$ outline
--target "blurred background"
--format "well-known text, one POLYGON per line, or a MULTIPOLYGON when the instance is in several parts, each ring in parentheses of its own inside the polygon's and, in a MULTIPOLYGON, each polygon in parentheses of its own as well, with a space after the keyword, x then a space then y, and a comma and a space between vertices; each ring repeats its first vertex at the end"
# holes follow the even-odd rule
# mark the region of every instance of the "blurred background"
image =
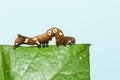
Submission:
MULTIPOLYGON (((61 28, 66 36, 74 36, 76 39, 76 43, 79 44, 83 44, 85 43, 92 44, 90 48, 90 53, 91 73, 91 80, 120 80, 119 74, 120 72, 120 20, 120 0, 1 0, 0 3, 0 44, 14 45, 13 44, 17 34, 20 33, 26 36, 35 36, 44 33, 47 29, 55 26, 61 28)), ((55 39, 52 39, 54 40, 49 43, 55 45, 55 39)))

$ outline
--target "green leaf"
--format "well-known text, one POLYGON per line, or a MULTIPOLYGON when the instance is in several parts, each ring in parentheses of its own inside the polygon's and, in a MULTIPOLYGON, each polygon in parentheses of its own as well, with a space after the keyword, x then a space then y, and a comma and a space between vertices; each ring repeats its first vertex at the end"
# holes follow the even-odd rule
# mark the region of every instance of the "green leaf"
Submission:
POLYGON ((13 46, 7 45, 0 45, 0 80, 90 80, 90 71, 89 54, 89 48, 90 44, 77 44, 72 46, 68 45, 65 47, 60 45, 58 49, 56 46, 52 45, 46 48, 40 48, 33 46, 22 46, 18 48, 15 50, 14 51, 13 46))

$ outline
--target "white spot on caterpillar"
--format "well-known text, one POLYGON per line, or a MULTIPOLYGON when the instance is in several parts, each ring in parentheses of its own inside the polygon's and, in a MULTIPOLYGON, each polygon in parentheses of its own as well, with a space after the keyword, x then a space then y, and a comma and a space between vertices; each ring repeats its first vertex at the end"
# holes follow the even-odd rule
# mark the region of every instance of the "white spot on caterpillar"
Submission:
POLYGON ((18 45, 18 43, 14 43, 17 45, 18 45))
POLYGON ((53 33, 49 30, 48 33, 49 36, 53 33))
POLYGON ((71 43, 71 40, 69 40, 68 43, 71 43))
POLYGON ((53 33, 56 33, 57 31, 57 29, 53 29, 53 33))
POLYGON ((36 39, 38 38, 33 38, 34 41, 38 40, 36 39))
POLYGON ((37 41, 36 42, 39 46, 40 43, 37 41))
POLYGON ((59 35, 62 35, 62 32, 59 32, 59 35))
POLYGON ((26 38, 24 42, 25 43, 27 43, 28 42, 28 38, 26 38))

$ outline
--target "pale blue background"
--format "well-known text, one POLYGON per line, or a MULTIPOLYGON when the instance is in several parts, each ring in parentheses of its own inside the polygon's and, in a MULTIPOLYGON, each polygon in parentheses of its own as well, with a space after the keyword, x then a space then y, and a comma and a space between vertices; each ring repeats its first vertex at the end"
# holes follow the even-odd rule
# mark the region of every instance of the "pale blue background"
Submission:
MULTIPOLYGON (((0 44, 8 44, 13 45, 13 43, 17 33, 22 33, 23 35, 30 36, 34 36, 42 33, 51 27, 56 26, 62 29, 63 30, 65 35, 74 36, 76 37, 77 43, 91 43, 90 51, 91 69, 91 80, 120 80, 120 0, 1 0, 0 3, 0 44)), ((53 41, 49 43, 51 44, 55 44, 55 39, 53 39, 53 41)))

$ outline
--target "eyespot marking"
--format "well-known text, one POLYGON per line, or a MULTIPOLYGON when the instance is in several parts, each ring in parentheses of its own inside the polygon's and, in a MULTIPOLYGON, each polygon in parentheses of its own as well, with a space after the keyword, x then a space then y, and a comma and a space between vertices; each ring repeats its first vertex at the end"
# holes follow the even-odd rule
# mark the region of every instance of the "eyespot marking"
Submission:
POLYGON ((57 31, 57 29, 53 29, 53 33, 56 33, 57 31))
POLYGON ((28 38, 26 38, 24 42, 25 43, 27 43, 28 42, 28 38))
POLYGON ((53 33, 49 30, 48 33, 49 36, 53 33))
POLYGON ((63 35, 62 32, 59 32, 59 35, 63 35))

